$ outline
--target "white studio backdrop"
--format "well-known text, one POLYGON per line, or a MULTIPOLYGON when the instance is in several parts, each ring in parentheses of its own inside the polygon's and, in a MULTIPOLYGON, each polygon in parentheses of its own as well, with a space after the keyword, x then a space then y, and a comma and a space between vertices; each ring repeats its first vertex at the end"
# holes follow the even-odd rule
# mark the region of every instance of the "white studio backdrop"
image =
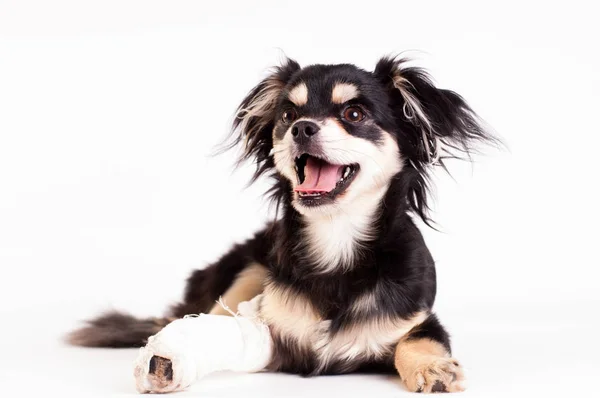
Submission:
POLYGON ((269 185, 265 179, 246 189, 253 165, 233 170, 235 150, 213 158, 209 155, 227 134, 236 107, 247 92, 286 54, 303 64, 350 62, 371 70, 380 56, 403 51, 430 71, 438 85, 461 93, 507 144, 508 151, 489 150, 473 164, 452 163, 453 178, 438 172, 434 215, 442 232, 422 229, 438 264, 438 312, 465 315, 460 321, 449 319, 450 329, 541 330, 572 330, 579 333, 598 323, 591 310, 598 307, 598 180, 600 61, 596 38, 600 36, 593 2, 389 2, 241 1, 237 2, 77 1, 4 1, 0 2, 0 315, 3 332, 16 337, 23 333, 9 320, 23 315, 40 316, 57 334, 75 326, 75 322, 106 308, 129 310, 138 315, 158 315, 180 297, 189 271, 213 261, 233 243, 248 237, 269 219, 269 208, 260 196, 269 185))

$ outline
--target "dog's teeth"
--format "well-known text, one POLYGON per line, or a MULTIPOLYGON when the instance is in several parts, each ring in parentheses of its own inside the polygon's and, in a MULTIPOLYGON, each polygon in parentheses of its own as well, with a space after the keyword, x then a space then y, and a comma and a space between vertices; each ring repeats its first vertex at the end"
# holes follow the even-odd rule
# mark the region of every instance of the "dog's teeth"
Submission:
POLYGON ((349 175, 350 171, 350 167, 348 166, 346 166, 344 170, 344 171, 342 179, 346 178, 349 175))
POLYGON ((314 197, 322 195, 319 193, 299 192, 299 195, 303 197, 314 197))

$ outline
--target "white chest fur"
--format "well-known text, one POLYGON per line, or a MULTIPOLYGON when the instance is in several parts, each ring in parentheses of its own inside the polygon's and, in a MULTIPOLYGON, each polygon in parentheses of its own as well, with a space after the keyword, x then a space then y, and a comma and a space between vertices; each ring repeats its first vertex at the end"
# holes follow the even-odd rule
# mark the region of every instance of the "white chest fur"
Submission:
POLYGON ((361 250, 361 242, 366 242, 371 240, 375 237, 376 227, 373 223, 381 199, 385 192, 384 188, 366 195, 336 213, 305 216, 306 224, 305 231, 308 242, 307 247, 309 259, 323 272, 331 271, 339 267, 344 268, 350 268, 361 250))

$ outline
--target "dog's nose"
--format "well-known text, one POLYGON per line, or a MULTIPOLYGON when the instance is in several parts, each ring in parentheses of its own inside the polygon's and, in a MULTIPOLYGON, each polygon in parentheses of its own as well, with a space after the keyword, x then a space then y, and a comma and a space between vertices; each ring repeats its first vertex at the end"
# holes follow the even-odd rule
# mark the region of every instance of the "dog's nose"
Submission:
POLYGON ((291 132, 293 136, 295 142, 301 143, 309 139, 319 131, 319 127, 316 123, 309 121, 297 121, 293 126, 291 132))

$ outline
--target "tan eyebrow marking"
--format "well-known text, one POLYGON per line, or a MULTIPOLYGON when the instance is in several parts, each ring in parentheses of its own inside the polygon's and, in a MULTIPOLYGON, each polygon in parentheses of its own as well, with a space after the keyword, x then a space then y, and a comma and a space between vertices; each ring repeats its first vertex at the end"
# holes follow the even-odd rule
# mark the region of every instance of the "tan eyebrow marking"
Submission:
POLYGON ((305 105, 308 101, 308 91, 307 87, 305 83, 300 83, 289 91, 288 98, 292 102, 297 106, 301 106, 305 105))
POLYGON ((354 84, 346 83, 337 83, 334 87, 332 91, 332 95, 331 100, 333 103, 340 104, 344 103, 359 96, 358 88, 354 84))

